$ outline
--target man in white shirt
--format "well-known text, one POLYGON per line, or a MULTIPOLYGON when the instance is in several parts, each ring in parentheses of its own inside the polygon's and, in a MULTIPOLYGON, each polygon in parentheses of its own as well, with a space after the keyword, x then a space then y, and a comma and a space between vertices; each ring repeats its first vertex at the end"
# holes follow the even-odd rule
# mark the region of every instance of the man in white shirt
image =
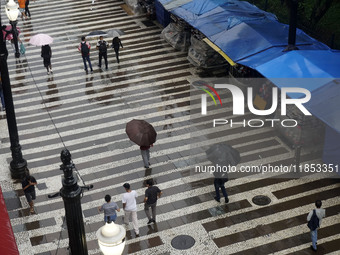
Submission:
POLYGON ((139 229, 137 215, 137 206, 136 199, 138 196, 136 191, 135 190, 131 190, 130 185, 129 183, 125 183, 123 186, 127 192, 123 194, 122 203, 123 203, 124 217, 124 222, 127 226, 129 223, 130 214, 132 216, 132 220, 133 226, 136 236, 137 237, 139 237, 139 229))
MULTIPOLYGON (((309 213, 307 217, 307 221, 308 223, 311 219, 314 211, 315 210, 316 216, 318 217, 319 221, 319 227, 321 226, 322 218, 326 217, 325 216, 325 209, 321 209, 322 204, 321 200, 316 200, 315 204, 316 208, 317 209, 312 210, 309 213)), ((317 239, 317 230, 318 228, 314 229, 316 230, 311 230, 311 235, 312 243, 311 248, 313 251, 317 251, 317 245, 316 247, 317 239)))

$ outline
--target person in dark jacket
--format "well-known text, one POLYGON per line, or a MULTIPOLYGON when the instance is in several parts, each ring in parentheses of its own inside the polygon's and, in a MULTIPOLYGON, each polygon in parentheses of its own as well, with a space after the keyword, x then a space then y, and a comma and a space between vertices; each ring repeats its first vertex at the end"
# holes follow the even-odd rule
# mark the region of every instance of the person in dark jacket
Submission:
POLYGON ((220 188, 225 199, 225 203, 228 203, 229 201, 228 195, 226 191, 225 184, 228 180, 227 174, 225 173, 218 172, 214 172, 214 184, 216 196, 213 198, 218 202, 220 202, 220 190, 219 192, 220 188))
POLYGON ((112 47, 114 50, 116 55, 117 63, 121 62, 119 60, 119 50, 121 46, 123 49, 123 46, 120 39, 118 37, 114 37, 112 41, 112 47))
POLYGON ((36 198, 35 187, 36 184, 37 186, 37 182, 35 178, 28 173, 30 172, 27 171, 25 176, 22 181, 22 187, 24 191, 25 196, 30 207, 30 213, 34 213, 34 204, 33 200, 37 199, 36 198))
POLYGON ((41 57, 43 57, 43 63, 45 67, 47 70, 47 74, 53 73, 51 64, 51 60, 52 54, 51 47, 48 45, 43 45, 41 49, 41 57))

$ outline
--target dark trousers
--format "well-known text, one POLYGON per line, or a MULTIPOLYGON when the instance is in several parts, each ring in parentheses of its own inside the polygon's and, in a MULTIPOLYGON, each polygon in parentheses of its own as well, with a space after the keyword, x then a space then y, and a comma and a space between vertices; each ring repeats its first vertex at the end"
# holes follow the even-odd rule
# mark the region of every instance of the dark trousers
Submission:
POLYGON ((90 70, 93 71, 89 55, 87 56, 82 56, 84 64, 84 68, 86 72, 87 71, 87 67, 86 60, 89 64, 90 70))
POLYGON ((157 202, 156 202, 152 204, 149 204, 145 203, 144 206, 144 210, 146 214, 148 219, 151 220, 151 219, 156 220, 156 206, 157 202), (151 217, 149 208, 150 209, 151 208, 152 215, 152 219, 151 217))
POLYGON ((216 179, 214 180, 214 184, 216 195, 216 199, 219 200, 220 198, 220 194, 219 189, 221 189, 224 197, 227 198, 228 198, 228 196, 224 185, 225 183, 226 182, 222 182, 220 179, 216 179))
POLYGON ((31 16, 30 13, 28 5, 29 5, 29 1, 26 1, 25 4, 25 12, 26 16, 30 17, 31 16))
POLYGON ((114 47, 114 50, 116 55, 117 63, 119 63, 119 47, 114 47))
POLYGON ((108 52, 102 52, 104 53, 99 52, 99 67, 101 67, 101 63, 102 57, 104 57, 105 63, 106 70, 108 68, 107 53, 108 52))

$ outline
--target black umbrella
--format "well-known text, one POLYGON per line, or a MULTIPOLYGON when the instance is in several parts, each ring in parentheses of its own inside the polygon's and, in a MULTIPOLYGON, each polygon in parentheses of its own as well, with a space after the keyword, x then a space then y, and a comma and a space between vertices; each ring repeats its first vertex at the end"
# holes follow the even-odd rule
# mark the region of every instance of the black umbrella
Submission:
POLYGON ((97 30, 98 31, 93 31, 89 33, 86 37, 89 38, 97 37, 102 36, 107 36, 107 33, 103 31, 97 30))
POLYGON ((143 120, 138 120, 134 119, 127 123, 126 128, 126 132, 131 141, 135 142, 137 145, 144 146, 149 146, 155 142, 157 134, 155 130, 152 125, 147 122, 143 120))
POLYGON ((215 144, 209 148, 206 152, 207 157, 212 163, 217 164, 221 166, 227 166, 231 165, 232 166, 236 166, 240 161, 241 160, 239 152, 231 146, 227 144, 223 144, 222 143, 218 144, 215 144))

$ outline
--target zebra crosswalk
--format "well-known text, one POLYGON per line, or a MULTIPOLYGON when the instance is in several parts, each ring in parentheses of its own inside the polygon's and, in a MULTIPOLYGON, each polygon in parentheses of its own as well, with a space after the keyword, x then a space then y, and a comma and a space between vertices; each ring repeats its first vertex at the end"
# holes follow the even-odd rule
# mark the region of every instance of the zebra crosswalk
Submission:
MULTIPOLYGON (((82 205, 89 254, 100 254, 95 233, 104 223, 96 208, 103 203, 105 194, 110 194, 121 208, 122 183, 129 182, 139 195, 138 202, 138 221, 140 228, 140 237, 136 237, 131 226, 127 227, 125 254, 308 254, 310 244, 309 233, 305 223, 307 214, 311 210, 316 199, 322 199, 327 215, 319 232, 319 251, 323 254, 336 254, 340 250, 338 217, 340 201, 340 183, 331 173, 320 173, 293 179, 286 174, 277 174, 273 176, 240 174, 226 183, 230 201, 227 205, 214 200, 213 180, 206 174, 193 172, 198 160, 201 166, 210 164, 204 157, 204 148, 218 142, 226 142, 240 151, 241 159, 239 166, 268 164, 275 165, 288 165, 294 163, 294 151, 282 142, 273 128, 267 126, 255 129, 237 126, 227 129, 221 126, 211 130, 210 121, 200 115, 200 97, 192 93, 191 82, 200 79, 196 69, 188 62, 186 53, 176 51, 160 37, 161 27, 156 23, 147 27, 143 23, 147 18, 143 15, 132 15, 122 0, 97 0, 93 5, 91 0, 40 0, 30 3, 32 19, 18 22, 21 31, 20 36, 26 47, 26 55, 16 60, 10 46, 8 63, 21 147, 31 173, 38 181, 35 204, 36 214, 31 215, 20 184, 12 181, 6 166, 10 158, 9 143, 4 112, 0 116, 0 153, 1 169, 0 182, 20 254, 27 255, 68 254, 68 235, 64 220, 64 206, 61 197, 50 199, 46 196, 58 192, 61 187, 60 152, 64 147, 70 149, 80 184, 93 184, 94 188, 84 193, 82 205), (77 49, 81 37, 95 30, 107 30, 113 28, 122 29, 125 33, 121 38, 124 47, 120 52, 120 64, 117 64, 113 49, 108 50, 109 71, 97 68, 98 58, 95 48, 96 40, 92 39, 91 59, 94 70, 94 74, 85 74, 82 59, 77 49), (153 124, 158 133, 157 141, 151 151, 152 169, 144 170, 138 146, 129 141, 125 133, 125 124, 132 119, 144 119, 153 124), (164 194, 157 204, 157 223, 149 226, 143 209, 144 181, 152 177, 164 194), (52 52, 53 74, 47 75, 40 56, 40 48, 28 44, 29 38, 37 33, 46 33, 53 37, 52 52), (171 244, 173 237, 183 234, 190 235, 195 239, 195 245, 186 251, 176 250, 171 244), (260 206, 253 203, 252 197, 263 194, 271 199, 270 205, 260 206)), ((302 150, 301 163, 319 163, 321 147, 314 150, 302 150)), ((210 117, 224 118, 226 113, 223 109, 215 108, 208 103, 210 117)), ((222 94, 229 115, 233 115, 230 94, 222 94)), ((123 212, 119 212, 117 223, 122 224, 123 212)), ((4 12, 1 12, 2 21, 6 20, 4 12)), ((251 118, 250 113, 246 113, 245 118, 251 118)))

